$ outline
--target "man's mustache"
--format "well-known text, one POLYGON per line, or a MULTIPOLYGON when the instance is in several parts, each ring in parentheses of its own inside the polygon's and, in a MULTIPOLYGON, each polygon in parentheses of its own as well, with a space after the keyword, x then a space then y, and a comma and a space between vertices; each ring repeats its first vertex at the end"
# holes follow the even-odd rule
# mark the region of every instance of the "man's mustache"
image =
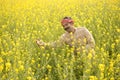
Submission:
POLYGON ((68 30, 70 28, 68 27, 66 28, 64 28, 64 30, 68 30))

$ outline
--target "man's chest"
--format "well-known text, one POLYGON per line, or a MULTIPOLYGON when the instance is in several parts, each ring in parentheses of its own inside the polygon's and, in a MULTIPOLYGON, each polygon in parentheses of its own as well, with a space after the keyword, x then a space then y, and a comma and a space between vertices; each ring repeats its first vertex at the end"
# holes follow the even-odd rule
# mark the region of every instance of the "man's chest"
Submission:
POLYGON ((76 44, 83 44, 83 42, 85 38, 85 36, 84 35, 79 33, 74 33, 76 34, 70 34, 66 35, 66 37, 64 39, 65 43, 69 45, 76 44))

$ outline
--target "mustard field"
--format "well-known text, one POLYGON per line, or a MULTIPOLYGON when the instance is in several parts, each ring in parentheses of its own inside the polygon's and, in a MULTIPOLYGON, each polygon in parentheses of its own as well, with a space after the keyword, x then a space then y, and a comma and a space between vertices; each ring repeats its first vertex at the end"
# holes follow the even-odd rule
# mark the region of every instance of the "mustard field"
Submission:
POLYGON ((120 0, 0 0, 0 80, 120 80, 120 0), (71 16, 74 21, 75 27, 86 27, 92 34, 95 40, 96 45, 95 46, 95 54, 93 57, 91 54, 85 55, 81 57, 84 53, 78 53, 76 58, 73 52, 74 48, 69 48, 67 44, 61 47, 53 48, 38 47, 36 43, 36 39, 41 39, 46 42, 52 42, 59 39, 60 36, 65 32, 62 27, 61 22, 62 18, 66 16, 71 16))

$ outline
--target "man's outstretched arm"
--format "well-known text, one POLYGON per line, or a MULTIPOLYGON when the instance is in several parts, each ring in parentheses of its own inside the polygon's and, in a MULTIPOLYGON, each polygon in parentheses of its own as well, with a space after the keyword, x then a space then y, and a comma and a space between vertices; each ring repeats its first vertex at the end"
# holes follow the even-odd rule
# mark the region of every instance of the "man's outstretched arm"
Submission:
POLYGON ((57 40, 53 42, 49 42, 47 43, 41 40, 36 40, 37 45, 40 46, 44 46, 46 49, 46 47, 50 47, 54 48, 59 47, 63 45, 65 41, 64 40, 64 36, 61 36, 60 39, 57 40))

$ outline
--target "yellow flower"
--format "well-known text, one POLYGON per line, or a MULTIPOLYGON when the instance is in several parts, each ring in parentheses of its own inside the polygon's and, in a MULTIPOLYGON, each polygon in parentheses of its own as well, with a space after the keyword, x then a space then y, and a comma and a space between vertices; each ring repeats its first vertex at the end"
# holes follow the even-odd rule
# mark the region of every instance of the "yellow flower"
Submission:
POLYGON ((38 67, 40 67, 40 64, 38 64, 38 67))
POLYGON ((68 76, 64 74, 63 73, 63 77, 66 78, 68 76))
POLYGON ((104 50, 102 47, 101 49, 102 53, 104 50))
POLYGON ((111 80, 115 80, 113 76, 112 78, 109 79, 111 80))
POLYGON ((92 53, 89 53, 88 55, 88 59, 91 59, 92 57, 92 53))
POLYGON ((87 40, 86 39, 85 37, 83 41, 85 44, 87 40))
POLYGON ((49 80, 47 76, 46 75, 45 80, 49 80))
POLYGON ((51 71, 52 67, 49 65, 47 65, 47 68, 49 72, 51 71))
POLYGON ((8 26, 6 25, 2 25, 2 28, 6 28, 8 26))
POLYGON ((71 66, 68 66, 68 69, 71 69, 71 66))
POLYGON ((30 67, 29 66, 28 71, 32 71, 32 68, 30 67))
POLYGON ((16 68, 15 71, 17 74, 19 70, 16 68))
POLYGON ((60 68, 60 64, 57 64, 57 67, 60 68))
POLYGON ((43 51, 45 48, 44 46, 40 46, 40 47, 43 51))
POLYGON ((89 76, 90 80, 98 80, 96 76, 90 76, 90 78, 89 76))
POLYGON ((51 54, 47 54, 47 57, 51 56, 49 55, 51 54))
POLYGON ((111 46, 112 50, 113 49, 115 48, 115 44, 114 42, 111 46))
POLYGON ((2 55, 6 55, 6 54, 3 50, 1 53, 2 55))
POLYGON ((5 80, 7 76, 5 73, 2 77, 2 80, 5 80))
POLYGON ((117 56, 117 60, 119 63, 120 59, 120 54, 118 54, 117 56))
POLYGON ((36 73, 32 72, 32 76, 33 75, 36 73))
POLYGON ((118 33, 119 31, 120 33, 120 29, 116 29, 118 33))
POLYGON ((74 52, 75 48, 73 46, 70 51, 72 54, 74 52))
POLYGON ((35 60, 33 58, 31 62, 33 65, 35 62, 35 60))
POLYGON ((50 55, 48 54, 46 54, 46 60, 48 60, 50 55))
POLYGON ((32 78, 33 77, 29 76, 28 75, 27 80, 32 80, 32 78))
POLYGON ((18 61, 18 65, 19 63, 21 66, 22 62, 23 61, 18 61))
POLYGON ((103 64, 99 64, 99 66, 98 66, 101 71, 103 72, 105 67, 105 65, 103 64))
POLYGON ((5 63, 6 69, 7 70, 9 70, 11 68, 11 64, 12 63, 9 62, 5 63))
POLYGON ((19 70, 24 70, 24 66, 22 65, 20 65, 19 70))
POLYGON ((45 57, 45 54, 43 52, 42 56, 45 57))
POLYGON ((0 56, 0 63, 4 62, 3 61, 3 60, 0 56))
POLYGON ((0 65, 0 73, 3 69, 3 65, 0 65))
POLYGON ((117 38, 115 41, 118 45, 119 41, 117 38))
POLYGON ((110 61, 110 66, 109 70, 112 71, 113 71, 113 67, 114 63, 113 61, 110 61))
POLYGON ((47 65, 47 68, 49 69, 53 68, 49 65, 47 65))

